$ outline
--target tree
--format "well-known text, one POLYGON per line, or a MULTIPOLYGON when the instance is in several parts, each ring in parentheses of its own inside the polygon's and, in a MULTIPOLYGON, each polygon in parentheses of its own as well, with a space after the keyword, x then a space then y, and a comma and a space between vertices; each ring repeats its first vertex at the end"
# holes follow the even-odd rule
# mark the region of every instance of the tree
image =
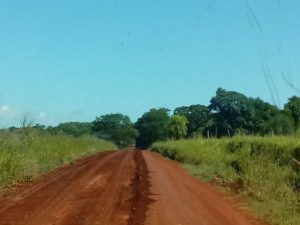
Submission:
POLYGON ((174 137, 177 140, 186 136, 187 134, 187 127, 188 121, 186 117, 181 115, 173 115, 170 119, 168 130, 169 130, 169 133, 173 140, 174 137))
POLYGON ((141 118, 138 119, 135 125, 135 128, 139 131, 139 135, 136 141, 136 143, 137 147, 142 148, 148 148, 153 143, 156 141, 162 141, 167 139, 168 135, 168 126, 170 118, 168 114, 170 110, 163 108, 159 108, 157 109, 152 109, 149 111, 143 114, 141 118))
POLYGON ((99 138, 102 138, 113 142, 120 147, 126 147, 132 144, 134 144, 135 140, 138 135, 138 131, 134 128, 134 124, 133 124, 128 116, 118 113, 114 114, 109 114, 103 115, 99 117, 96 117, 95 121, 93 121, 92 130, 99 138))
POLYGON ((185 106, 179 107, 174 110, 174 114, 176 115, 180 115, 185 116, 188 121, 187 128, 187 132, 188 136, 191 136, 197 133, 201 133, 204 134, 209 128, 212 124, 212 114, 208 108, 206 106, 202 105, 193 105, 189 106, 185 106))
POLYGON ((48 132, 57 133, 62 133, 74 136, 74 137, 78 137, 84 135, 90 135, 92 130, 91 131, 92 123, 86 122, 68 122, 66 123, 62 123, 60 124, 56 127, 54 129, 55 132, 53 132, 53 128, 50 127, 46 128, 50 131, 48 132))
POLYGON ((52 135, 57 135, 58 131, 57 127, 50 126, 49 125, 46 129, 47 132, 52 135))
POLYGON ((214 114, 216 128, 217 132, 216 132, 218 136, 224 135, 228 135, 230 136, 234 134, 236 130, 251 130, 253 127, 253 120, 252 122, 254 112, 254 108, 248 98, 244 95, 240 93, 232 91, 227 91, 221 88, 219 88, 216 93, 216 96, 211 99, 209 109, 211 109, 214 114))
POLYGON ((17 130, 20 128, 14 127, 16 126, 12 126, 7 129, 11 132, 19 131, 17 130))
POLYGON ((281 112, 281 113, 271 118, 266 124, 267 129, 269 132, 270 133, 278 135, 288 135, 293 133, 293 121, 291 117, 283 112, 281 112))
POLYGON ((249 98, 250 101, 255 110, 254 112, 252 122, 253 120, 253 129, 249 131, 255 134, 258 134, 263 135, 269 133, 270 133, 269 127, 270 121, 281 113, 279 108, 278 107, 273 105, 258 98, 249 98))
POLYGON ((293 97, 289 98, 288 103, 286 103, 284 107, 284 111, 292 117, 294 122, 295 129, 298 129, 300 124, 300 97, 295 96, 291 96, 293 97))

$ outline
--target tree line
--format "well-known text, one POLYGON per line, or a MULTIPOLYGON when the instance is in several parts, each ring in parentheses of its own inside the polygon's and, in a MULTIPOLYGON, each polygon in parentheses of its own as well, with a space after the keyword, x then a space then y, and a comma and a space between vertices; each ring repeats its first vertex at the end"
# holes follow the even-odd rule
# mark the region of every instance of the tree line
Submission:
MULTIPOLYGON (((131 145, 135 145, 140 148, 146 148, 156 141, 163 141, 169 139, 191 138, 192 137, 201 136, 209 138, 214 137, 233 136, 237 134, 244 135, 289 135, 299 131, 300 121, 300 97, 294 96, 289 99, 282 109, 259 98, 254 98, 248 97, 241 93, 218 88, 215 96, 211 98, 210 104, 206 106, 199 104, 177 107, 173 112, 166 108, 157 108, 151 109, 143 114, 134 124, 129 117, 120 113, 108 114, 97 117, 94 121, 85 123, 76 122, 62 123, 55 127, 47 127, 36 124, 33 128, 56 135, 61 133, 71 135, 76 137, 84 135, 93 135, 106 140, 112 141, 120 147, 125 147, 131 145)), ((18 128, 13 127, 9 129, 13 131, 18 128)))
POLYGON ((214 97, 212 97, 208 106, 198 104, 194 105, 177 107, 171 116, 169 109, 152 109, 136 121, 135 128, 139 131, 139 135, 136 140, 137 146, 142 147, 149 147, 154 141, 163 141, 167 139, 178 139, 187 137, 189 138, 197 136, 210 137, 218 137, 240 135, 289 135, 299 131, 300 119, 300 97, 292 96, 285 105, 283 109, 264 101, 259 98, 254 98, 248 97, 241 93, 218 88, 214 97))

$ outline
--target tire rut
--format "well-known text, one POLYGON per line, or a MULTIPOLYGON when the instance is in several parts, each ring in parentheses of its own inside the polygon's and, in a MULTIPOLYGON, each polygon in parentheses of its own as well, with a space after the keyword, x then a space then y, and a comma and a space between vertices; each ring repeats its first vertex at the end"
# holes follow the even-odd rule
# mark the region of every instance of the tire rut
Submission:
POLYGON ((134 153, 135 169, 135 175, 133 179, 131 184, 134 197, 131 200, 133 204, 131 210, 127 225, 142 225, 145 223, 146 217, 146 213, 149 207, 149 205, 154 201, 150 198, 151 194, 150 191, 150 187, 149 172, 144 158, 141 151, 136 150, 134 153))

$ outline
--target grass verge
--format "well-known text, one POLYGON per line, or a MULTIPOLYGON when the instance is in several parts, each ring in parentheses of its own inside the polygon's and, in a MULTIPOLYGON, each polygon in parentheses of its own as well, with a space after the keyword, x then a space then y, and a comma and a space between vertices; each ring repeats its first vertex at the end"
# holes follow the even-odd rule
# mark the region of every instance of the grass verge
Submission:
POLYGON ((108 150, 114 150, 118 148, 115 145, 111 143, 91 137, 83 137, 75 138, 70 136, 41 134, 35 132, 25 133, 20 133, 0 132, 0 188, 5 188, 19 182, 29 181, 59 166, 70 163, 79 158, 97 153, 98 152, 108 150))

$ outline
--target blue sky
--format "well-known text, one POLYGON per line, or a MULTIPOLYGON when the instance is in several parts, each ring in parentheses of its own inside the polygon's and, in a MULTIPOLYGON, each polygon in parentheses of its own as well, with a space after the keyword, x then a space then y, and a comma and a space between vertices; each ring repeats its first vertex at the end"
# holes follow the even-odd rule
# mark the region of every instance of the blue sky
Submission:
POLYGON ((290 96, 299 94, 287 85, 280 74, 285 73, 289 81, 300 88, 300 16, 300 1, 296 0, 283 1, 277 0, 254 1, 238 0, 99 0, 0 0, 0 128, 18 124, 21 117, 25 114, 37 123, 52 125, 67 121, 91 121, 98 115, 117 112, 128 114, 134 121, 144 112, 154 107, 167 107, 173 109, 178 106, 194 104, 208 104, 218 87, 241 92, 249 96, 258 97, 282 106, 290 96), (272 98, 261 66, 270 70, 278 95, 272 98))

